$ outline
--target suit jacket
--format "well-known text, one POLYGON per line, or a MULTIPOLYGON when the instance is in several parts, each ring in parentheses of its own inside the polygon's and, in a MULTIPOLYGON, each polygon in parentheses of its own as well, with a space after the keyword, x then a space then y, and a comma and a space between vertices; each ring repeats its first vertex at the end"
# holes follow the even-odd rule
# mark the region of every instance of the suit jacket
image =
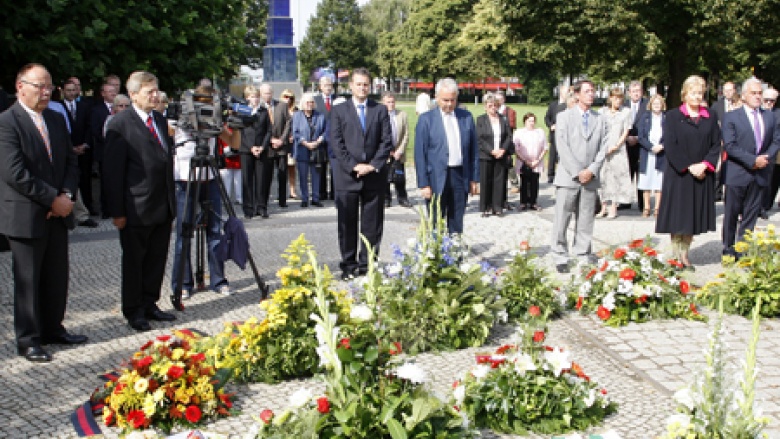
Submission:
POLYGON ((556 123, 557 115, 567 109, 566 101, 562 103, 556 100, 551 102, 548 107, 544 120, 547 127, 549 128, 556 123))
POLYGON ((579 172, 588 168, 593 174, 593 178, 583 186, 587 189, 594 190, 600 188, 599 173, 605 157, 608 127, 603 118, 595 111, 589 109, 588 129, 585 133, 582 120, 582 115, 579 105, 558 114, 555 135, 557 148, 559 156, 559 164, 554 181, 555 186, 560 187, 577 188, 582 185, 577 178, 579 172))
POLYGON ((726 109, 726 100, 724 96, 722 96, 711 106, 711 112, 714 116, 716 120, 722 123, 727 112, 726 109))
MULTIPOLYGON (((324 115, 327 120, 331 111, 327 109, 323 95, 321 93, 314 96, 315 104, 317 112, 324 115)), ((331 109, 332 109, 334 100, 338 97, 335 93, 330 96, 331 109)))
POLYGON ((83 100, 76 100, 76 115, 75 119, 69 110, 65 101, 61 101, 61 102, 65 109, 71 128, 71 141, 74 146, 78 146, 88 142, 88 139, 90 135, 90 111, 89 104, 83 100))
POLYGON ((326 124, 324 115, 315 110, 312 113, 312 122, 314 129, 312 130, 304 112, 300 110, 294 114, 292 120, 293 149, 292 153, 296 161, 309 162, 311 157, 312 150, 301 144, 302 140, 308 142, 317 140, 322 135, 323 141, 315 150, 320 150, 324 155, 326 152, 325 142, 326 134, 326 124))
MULTIPOLYGON (((645 113, 649 111, 647 109, 648 101, 646 98, 642 97, 639 101, 637 111, 635 117, 633 121, 631 121, 632 125, 628 135, 631 136, 638 136, 638 129, 639 123, 642 119, 645 113)), ((624 107, 629 109, 630 112, 631 108, 631 101, 629 100, 625 103, 624 107)))
MULTIPOLYGON (((640 161, 639 172, 647 172, 647 159, 654 145, 649 141, 649 135, 652 128, 652 112, 646 110, 638 124, 638 143, 641 148, 640 153, 640 161)), ((656 156, 655 169, 661 171, 665 168, 666 161, 665 150, 661 150, 656 156)), ((662 113, 661 118, 661 125, 663 128, 663 123, 666 115, 662 113)), ((659 144, 664 145, 664 138, 662 133, 659 144)))
POLYGON ((397 132, 397 142, 393 138, 393 147, 392 152, 399 150, 401 151, 401 156, 398 162, 405 162, 406 157, 405 153, 409 138, 408 127, 408 118, 406 113, 396 109, 394 118, 397 132))
MULTIPOLYGON (((491 153, 494 147, 494 134, 493 129, 487 114, 483 114, 476 119, 476 130, 478 142, 479 154, 479 159, 490 161, 495 160, 491 153)), ((499 116, 500 136, 500 141, 499 148, 506 151, 504 157, 511 155, 514 151, 512 140, 512 131, 506 118, 499 116)))
MULTIPOLYGON (((419 116, 415 134, 415 164, 418 187, 422 188, 430 186, 434 194, 442 195, 444 188, 448 167, 449 147, 443 120, 440 109, 434 109, 419 116)), ((473 115, 468 111, 456 107, 455 114, 460 132, 462 163, 465 177, 471 182, 479 183, 479 164, 477 135, 473 115)), ((469 190, 467 183, 465 190, 469 190)))
POLYGON ((163 147, 157 142, 133 107, 115 115, 107 131, 104 161, 104 187, 106 191, 107 208, 106 213, 112 218, 127 217, 127 226, 147 226, 163 224, 172 220, 176 212, 173 171, 172 142, 165 129, 168 121, 156 111, 152 112, 155 125, 162 136, 163 147))
POLYGON ((89 137, 87 142, 93 149, 93 153, 96 160, 101 161, 103 157, 105 142, 105 138, 103 134, 103 129, 106 120, 110 113, 104 101, 101 99, 100 101, 93 104, 90 110, 90 116, 89 137))
POLYGON ((348 191, 358 191, 364 188, 379 190, 385 190, 387 183, 387 169, 385 165, 389 154, 393 147, 391 129, 387 108, 370 99, 366 100, 365 119, 366 129, 363 133, 356 107, 353 100, 349 99, 344 103, 332 107, 330 116, 329 143, 331 150, 331 162, 335 190, 348 191), (359 163, 367 163, 374 167, 377 172, 358 178, 352 169, 359 163))
POLYGON ((267 151, 270 146, 271 131, 269 127, 270 123, 268 111, 261 106, 251 118, 252 123, 241 130, 241 140, 239 150, 240 153, 251 154, 251 146, 259 146, 264 147, 263 154, 267 154, 267 151))
MULTIPOLYGON (((64 118, 52 110, 46 108, 42 113, 49 136, 52 156, 50 161, 44 140, 32 119, 20 103, 16 102, 5 112, 0 115, 0 154, 3 158, 0 165, 0 233, 8 236, 20 238, 35 238, 41 236, 47 228, 47 215, 55 198, 66 190, 75 195, 78 189, 79 171, 77 159, 74 153, 64 118)), ((72 213, 63 220, 70 229, 74 228, 75 224, 72 213)))
POLYGON ((501 114, 506 117, 510 128, 511 128, 512 132, 517 128, 517 114, 515 110, 508 106, 505 106, 505 111, 501 114))
POLYGON ((290 152, 291 146, 289 139, 291 131, 291 117, 287 103, 279 102, 273 99, 273 114, 268 113, 273 122, 270 127, 271 131, 271 138, 281 138, 284 144, 279 148, 274 148, 269 145, 268 152, 269 157, 283 156, 290 152))
POLYGON ((756 152, 757 147, 753 127, 753 119, 748 117, 744 108, 739 109, 726 113, 721 125, 722 135, 725 149, 728 154, 728 170, 726 174, 724 183, 728 186, 747 186, 754 181, 761 186, 767 186, 771 180, 772 164, 780 147, 780 131, 777 127, 777 122, 773 112, 759 109, 764 125, 764 131, 760 151, 756 152), (760 169, 753 169, 757 156, 768 154, 770 166, 760 169))

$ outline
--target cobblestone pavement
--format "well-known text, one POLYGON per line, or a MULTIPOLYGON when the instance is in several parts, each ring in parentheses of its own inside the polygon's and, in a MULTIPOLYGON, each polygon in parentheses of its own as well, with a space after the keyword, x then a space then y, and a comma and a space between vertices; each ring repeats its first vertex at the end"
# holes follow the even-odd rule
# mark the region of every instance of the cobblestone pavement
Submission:
MULTIPOLYGON (((70 332, 89 335, 89 344, 77 347, 49 346, 55 361, 44 365, 30 364, 16 355, 13 330, 13 286, 9 253, 0 254, 0 275, 7 280, 0 285, 0 367, 3 385, 0 389, 0 438, 28 438, 75 437, 68 416, 100 384, 97 375, 118 366, 149 338, 180 328, 196 328, 211 334, 221 331, 224 322, 243 320, 260 314, 260 296, 250 270, 241 271, 229 262, 226 272, 235 293, 227 298, 212 292, 199 292, 186 302, 187 309, 171 324, 152 321, 153 331, 140 334, 130 329, 119 311, 120 253, 118 234, 106 219, 95 229, 78 229, 71 234, 70 257, 70 294, 65 324, 70 332)), ((624 438, 652 438, 664 431, 664 420, 673 410, 671 395, 703 366, 703 351, 713 322, 659 321, 617 329, 607 328, 592 318, 571 314, 550 324, 549 341, 571 348, 575 360, 620 404, 618 412, 596 431, 614 429, 624 438)), ((271 219, 246 221, 254 258, 262 275, 276 288, 275 271, 284 264, 279 254, 301 233, 305 233, 319 254, 320 261, 336 271, 339 259, 334 204, 326 201, 326 207, 302 209, 294 199, 288 209, 271 208, 271 219)), ((510 212, 503 217, 482 218, 476 213, 477 200, 472 198, 466 218, 465 237, 476 257, 502 266, 507 255, 522 240, 528 239, 536 252, 547 254, 552 226, 552 187, 543 184, 540 200, 543 212, 510 212)), ((320 384, 310 379, 273 384, 232 385, 241 415, 211 424, 204 430, 240 437, 254 422, 252 417, 265 408, 280 409, 286 406, 289 395, 302 386, 320 388, 320 384)), ((765 414, 771 418, 770 437, 780 437, 780 362, 776 319, 763 321, 759 358, 758 399, 765 414)), ((473 353, 486 351, 512 338, 513 328, 498 327, 486 347, 419 356, 418 362, 432 374, 431 390, 445 396, 453 380, 473 365, 473 353)), ((669 246, 668 236, 654 236, 654 222, 635 211, 622 211, 616 220, 596 220, 594 250, 648 235, 663 249, 669 246)), ((712 233, 695 238, 691 257, 698 270, 690 278, 699 285, 719 272, 720 233, 712 233)), ((418 219, 414 211, 396 205, 387 210, 381 254, 390 255, 390 243, 402 244, 415 233, 418 219)), ((738 358, 742 356, 750 330, 749 320, 729 315, 725 320, 727 340, 738 358)), ((170 310, 170 278, 165 278, 161 308, 170 310)), ((116 430, 104 429, 105 437, 117 437, 116 430)), ((411 190, 412 200, 420 202, 416 190, 411 190)), ((769 220, 777 224, 780 218, 776 212, 769 220)), ((510 201, 517 202, 517 194, 511 194, 510 201)))

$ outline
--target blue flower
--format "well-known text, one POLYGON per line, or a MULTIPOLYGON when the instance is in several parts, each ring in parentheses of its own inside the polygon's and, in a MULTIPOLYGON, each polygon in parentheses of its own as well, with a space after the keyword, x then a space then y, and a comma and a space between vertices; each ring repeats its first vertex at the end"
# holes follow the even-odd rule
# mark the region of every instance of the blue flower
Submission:
POLYGON ((445 263, 445 266, 449 266, 454 264, 455 263, 455 259, 451 256, 448 254, 444 254, 443 258, 445 263))
POLYGON ((404 255, 399 245, 395 244, 391 244, 392 252, 393 257, 397 260, 399 260, 403 259, 404 255))
POLYGON ((482 272, 487 273, 493 268, 490 264, 490 263, 486 261, 482 261, 480 264, 480 269, 481 267, 482 272))

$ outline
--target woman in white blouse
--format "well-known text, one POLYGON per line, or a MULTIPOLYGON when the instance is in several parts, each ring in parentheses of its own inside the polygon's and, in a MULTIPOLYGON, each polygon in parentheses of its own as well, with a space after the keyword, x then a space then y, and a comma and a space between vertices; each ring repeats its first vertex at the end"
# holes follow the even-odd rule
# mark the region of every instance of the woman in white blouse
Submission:
POLYGON ((517 159, 515 166, 517 174, 522 176, 520 210, 532 209, 537 211, 542 209, 537 203, 540 174, 544 167, 544 157, 547 153, 548 147, 545 132, 540 128, 535 128, 536 116, 529 112, 523 116, 524 127, 515 131, 513 138, 517 159))
POLYGON ((498 114, 498 104, 494 94, 488 92, 483 98, 486 114, 479 116, 476 121, 476 132, 478 140, 480 165, 480 209, 483 217, 493 214, 499 216, 503 215, 503 198, 506 185, 505 178, 512 152, 511 129, 506 118, 498 114))

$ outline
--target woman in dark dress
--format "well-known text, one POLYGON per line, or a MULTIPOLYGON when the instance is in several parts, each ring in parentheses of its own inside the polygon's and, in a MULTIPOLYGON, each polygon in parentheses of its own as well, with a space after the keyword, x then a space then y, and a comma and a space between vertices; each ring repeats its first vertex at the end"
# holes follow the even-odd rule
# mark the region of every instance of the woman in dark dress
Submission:
POLYGON ((683 264, 686 268, 693 269, 688 256, 691 243, 694 235, 716 230, 714 173, 720 149, 721 135, 717 121, 702 104, 705 82, 700 76, 690 76, 684 83, 682 89, 683 105, 667 112, 663 125, 664 147, 666 153, 667 165, 664 172, 660 210, 656 225, 656 233, 671 233, 673 257, 683 264))
POLYGON ((488 92, 484 98, 486 114, 479 116, 476 120, 476 132, 478 140, 480 167, 480 209, 483 217, 491 214, 502 216, 505 186, 505 175, 508 169, 507 160, 513 152, 512 133, 507 120, 497 112, 498 104, 494 94, 488 92))

